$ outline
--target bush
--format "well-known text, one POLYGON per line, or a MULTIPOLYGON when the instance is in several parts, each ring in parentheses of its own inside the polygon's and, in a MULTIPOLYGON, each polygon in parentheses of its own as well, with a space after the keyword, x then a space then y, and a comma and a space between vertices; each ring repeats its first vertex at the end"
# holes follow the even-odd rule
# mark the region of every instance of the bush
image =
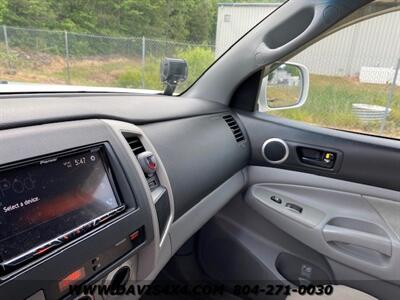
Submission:
POLYGON ((124 72, 120 75, 119 76, 116 83, 118 87, 131 88, 139 88, 141 85, 141 74, 140 70, 136 69, 132 70, 129 70, 124 72))
MULTIPOLYGON (((163 88, 162 84, 160 80, 160 59, 152 57, 146 59, 144 71, 144 88, 147 89, 158 90, 162 90, 163 88)), ((142 72, 143 72, 141 67, 131 70, 127 70, 120 74, 115 84, 119 87, 132 88, 142 88, 142 72)))
POLYGON ((214 60, 215 55, 213 51, 209 48, 198 47, 194 47, 187 50, 178 51, 176 57, 179 58, 185 59, 188 65, 188 78, 186 82, 179 87, 178 86, 178 91, 183 91, 193 84, 195 80, 202 75, 203 72, 211 65, 214 60))

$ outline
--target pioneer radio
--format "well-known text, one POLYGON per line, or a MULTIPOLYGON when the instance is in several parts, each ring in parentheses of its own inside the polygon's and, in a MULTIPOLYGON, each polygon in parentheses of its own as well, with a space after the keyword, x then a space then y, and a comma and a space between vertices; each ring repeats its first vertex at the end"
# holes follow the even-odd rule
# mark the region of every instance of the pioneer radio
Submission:
POLYGON ((0 170, 0 258, 1 274, 6 274, 36 258, 78 238, 123 212, 126 208, 119 195, 105 150, 105 145, 97 146, 60 154, 5 167, 0 170))

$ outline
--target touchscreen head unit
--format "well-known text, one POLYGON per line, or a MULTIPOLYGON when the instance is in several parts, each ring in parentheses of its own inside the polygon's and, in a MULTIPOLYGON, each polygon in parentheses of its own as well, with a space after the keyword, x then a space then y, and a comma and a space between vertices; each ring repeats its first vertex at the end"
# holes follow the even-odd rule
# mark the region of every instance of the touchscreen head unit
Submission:
POLYGON ((0 171, 0 260, 3 267, 8 264, 15 265, 41 254, 74 238, 121 211, 125 208, 120 201, 113 182, 105 151, 104 145, 67 154, 62 154, 8 168, 0 171))

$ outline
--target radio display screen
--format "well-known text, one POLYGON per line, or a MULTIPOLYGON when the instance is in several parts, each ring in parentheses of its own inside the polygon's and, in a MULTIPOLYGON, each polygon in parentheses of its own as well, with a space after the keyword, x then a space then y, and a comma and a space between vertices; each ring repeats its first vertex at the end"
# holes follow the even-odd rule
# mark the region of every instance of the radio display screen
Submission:
POLYGON ((13 167, 0 171, 0 261, 8 260, 49 241, 121 206, 114 186, 103 146, 101 146, 70 154, 63 154, 28 163, 21 166, 13 167))

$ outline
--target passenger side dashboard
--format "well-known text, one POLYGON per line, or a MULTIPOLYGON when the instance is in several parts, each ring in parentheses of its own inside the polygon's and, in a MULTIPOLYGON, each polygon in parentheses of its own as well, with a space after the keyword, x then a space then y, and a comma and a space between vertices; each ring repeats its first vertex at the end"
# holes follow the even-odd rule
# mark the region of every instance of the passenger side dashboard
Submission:
POLYGON ((124 267, 129 269, 129 281, 150 283, 180 246, 245 186, 245 174, 243 170, 247 164, 250 151, 246 133, 235 115, 229 113, 215 113, 137 126, 124 121, 105 119, 92 119, 61 122, 9 129, 0 131, 2 146, 0 150, 0 165, 45 157, 95 145, 105 145, 118 192, 127 209, 91 230, 81 232, 72 240, 42 253, 33 259, 1 277, 0 290, 12 299, 23 299, 38 295, 41 299, 68 298, 75 299, 63 285, 76 284, 110 283, 116 273, 124 267), (157 186, 149 185, 149 179, 143 172, 134 149, 129 144, 132 138, 140 143, 144 150, 153 153, 157 162, 157 186), (79 274, 78 279, 70 275, 79 274))

